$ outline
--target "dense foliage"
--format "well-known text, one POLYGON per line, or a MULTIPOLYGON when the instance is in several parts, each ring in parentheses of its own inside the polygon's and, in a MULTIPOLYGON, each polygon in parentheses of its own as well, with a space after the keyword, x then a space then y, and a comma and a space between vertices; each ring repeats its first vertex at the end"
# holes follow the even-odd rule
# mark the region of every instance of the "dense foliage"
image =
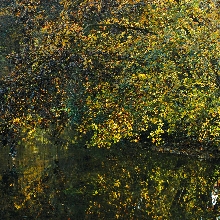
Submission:
POLYGON ((87 14, 82 17, 83 21, 82 47, 81 52, 84 81, 80 94, 82 101, 81 105, 75 102, 79 99, 73 91, 72 119, 79 115, 81 119, 79 126, 82 132, 87 133, 92 130, 92 144, 99 145, 109 145, 113 142, 117 142, 123 138, 140 139, 140 133, 159 145, 170 140, 183 145, 190 144, 194 145, 198 143, 207 144, 218 144, 219 139, 219 48, 218 9, 214 3, 208 3, 202 6, 200 1, 179 3, 174 1, 145 3, 132 1, 116 2, 104 6, 90 2, 84 3, 83 7, 87 9, 87 14), (92 17, 92 22, 87 20, 92 17))
POLYGON ((162 144, 215 146, 219 145, 219 85, 219 7, 216 1, 177 1, 169 0, 161 2, 153 1, 146 2, 138 1, 76 1, 64 0, 59 3, 55 1, 16 1, 11 8, 13 14, 22 28, 22 32, 19 53, 12 53, 10 59, 14 66, 13 73, 3 80, 1 92, 1 100, 3 108, 1 119, 1 126, 6 130, 16 122, 24 127, 31 123, 33 128, 40 124, 48 128, 53 123, 54 134, 66 126, 70 118, 72 126, 76 128, 78 136, 85 137, 90 145, 108 146, 123 139, 129 139, 133 141, 148 140, 158 145, 162 144))
POLYGON ((8 153, 0 154, 5 169, 0 178, 0 219, 34 218, 43 219, 49 218, 92 219, 197 219, 204 217, 212 217, 213 213, 210 208, 210 192, 214 183, 219 178, 219 166, 215 171, 211 163, 171 154, 167 157, 156 153, 148 152, 146 145, 159 149, 182 153, 186 151, 192 156, 192 151, 202 157, 210 150, 218 157, 220 138, 220 85, 219 2, 214 0, 166 0, 162 1, 154 0, 143 1, 139 0, 49 0, 1 0, 0 8, 0 136, 3 148, 8 153))
POLYGON ((0 3, 0 67, 1 71, 0 73, 0 77, 2 77, 10 73, 12 66, 8 61, 7 58, 8 54, 9 54, 14 51, 15 53, 19 52, 19 47, 20 31, 19 26, 16 22, 16 18, 9 12, 11 12, 10 7, 11 9, 11 1, 3 0, 0 3))

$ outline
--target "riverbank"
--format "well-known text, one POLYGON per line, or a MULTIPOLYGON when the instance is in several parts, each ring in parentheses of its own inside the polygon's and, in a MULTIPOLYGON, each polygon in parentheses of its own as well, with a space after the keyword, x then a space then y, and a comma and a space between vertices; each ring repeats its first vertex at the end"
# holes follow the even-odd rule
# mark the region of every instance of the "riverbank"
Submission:
POLYGON ((157 152, 174 154, 181 155, 183 155, 200 159, 209 160, 219 160, 220 158, 220 153, 219 149, 211 150, 201 147, 183 147, 165 146, 159 146, 161 147, 153 146, 149 146, 142 144, 142 146, 157 152))

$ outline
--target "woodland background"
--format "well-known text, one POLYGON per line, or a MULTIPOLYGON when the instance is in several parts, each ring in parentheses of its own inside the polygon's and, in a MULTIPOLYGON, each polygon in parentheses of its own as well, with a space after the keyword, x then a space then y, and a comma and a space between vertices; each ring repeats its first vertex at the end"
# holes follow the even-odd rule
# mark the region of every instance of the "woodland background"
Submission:
MULTIPOLYGON (((176 155, 171 155, 162 160, 166 165, 156 160, 160 154, 150 152, 149 149, 181 154, 203 158, 219 158, 220 126, 220 82, 219 1, 209 0, 178 0, 150 1, 130 0, 108 0, 102 1, 80 0, 13 0, 2 0, 0 4, 0 122, 1 148, 11 153, 2 176, 2 196, 8 199, 1 202, 1 214, 3 219, 10 219, 12 214, 22 219, 36 216, 40 218, 53 218, 57 215, 72 218, 74 215, 78 219, 137 219, 143 216, 154 219, 172 218, 181 212, 182 219, 195 219, 203 213, 205 205, 200 201, 196 206, 196 199, 206 195, 219 172, 215 165, 208 164, 199 166, 200 162, 193 163, 176 155), (95 167, 93 172, 88 168, 92 164, 107 171, 100 173, 95 167), (182 191, 174 190, 174 197, 166 198, 173 190, 183 185, 182 191), (199 171, 193 177, 188 175, 196 166, 199 171), (140 186, 132 192, 134 185, 140 186), (80 205, 73 208, 70 203, 80 205), (27 180, 32 184, 24 184, 27 180), (122 176, 127 180, 123 183, 122 176), (192 183, 204 182, 198 185, 192 183), (144 205, 139 205, 144 200, 144 205)), ((209 196, 202 199, 208 204, 209 196)))

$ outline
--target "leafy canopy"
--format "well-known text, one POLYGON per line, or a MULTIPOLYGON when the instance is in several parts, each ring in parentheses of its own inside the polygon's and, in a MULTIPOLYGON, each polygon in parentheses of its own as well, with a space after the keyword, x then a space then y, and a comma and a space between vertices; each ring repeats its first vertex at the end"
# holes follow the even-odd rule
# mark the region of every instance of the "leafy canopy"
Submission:
POLYGON ((161 1, 101 1, 80 0, 76 1, 64 0, 51 4, 45 1, 34 1, 29 2, 17 1, 15 8, 15 14, 23 25, 24 31, 20 56, 16 60, 15 67, 9 87, 10 91, 6 98, 6 103, 13 103, 13 111, 6 111, 4 115, 5 121, 12 118, 31 118, 35 122, 48 125, 52 122, 59 126, 67 123, 69 118, 74 127, 82 137, 86 137, 89 145, 108 146, 123 139, 138 141, 144 136, 157 145, 171 142, 176 144, 183 145, 187 143, 209 145, 217 145, 219 141, 219 88, 220 84, 219 67, 219 7, 215 1, 175 1, 171 0, 161 1))

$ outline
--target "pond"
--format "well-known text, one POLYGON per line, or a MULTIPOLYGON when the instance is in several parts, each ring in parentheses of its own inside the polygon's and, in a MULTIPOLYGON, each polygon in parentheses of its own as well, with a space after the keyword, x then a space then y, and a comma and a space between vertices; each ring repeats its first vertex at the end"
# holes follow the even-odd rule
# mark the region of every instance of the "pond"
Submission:
POLYGON ((151 151, 138 144, 123 143, 116 145, 110 149, 86 148, 79 145, 74 146, 56 148, 48 145, 36 147, 19 146, 15 161, 8 155, 9 147, 1 148, 0 161, 2 170, 1 175, 1 186, 0 219, 58 219, 74 220, 95 219, 177 219, 182 220, 203 219, 215 219, 218 214, 217 206, 213 207, 211 193, 218 177, 219 173, 218 161, 210 161, 198 159, 194 157, 151 151))

